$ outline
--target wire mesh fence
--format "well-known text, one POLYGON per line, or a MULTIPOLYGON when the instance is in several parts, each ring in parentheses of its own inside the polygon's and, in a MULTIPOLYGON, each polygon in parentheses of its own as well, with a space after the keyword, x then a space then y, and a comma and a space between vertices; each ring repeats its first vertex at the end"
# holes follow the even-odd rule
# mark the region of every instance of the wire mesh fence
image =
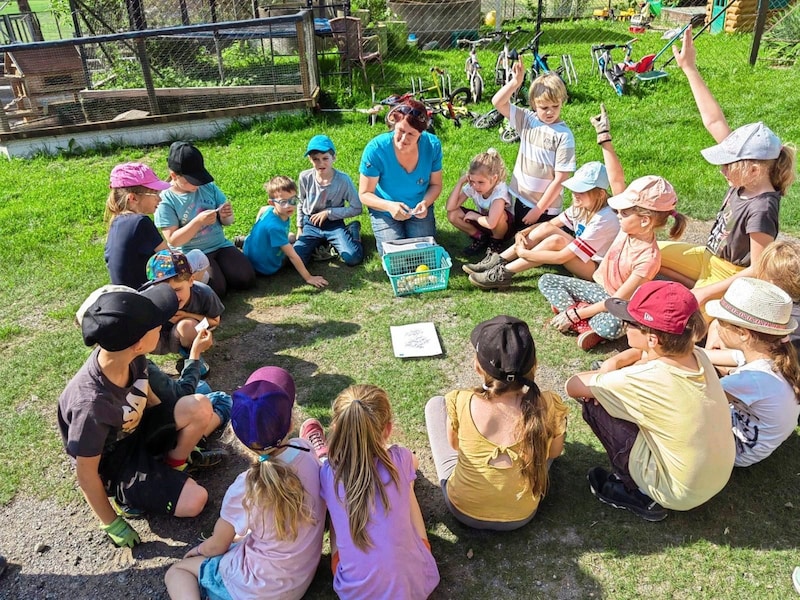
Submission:
POLYGON ((10 86, 11 99, 4 99, 0 131, 7 133, 103 123, 110 128, 110 123, 168 116, 177 119, 246 107, 260 107, 266 110, 282 105, 291 108, 312 106, 319 89, 315 35, 320 33, 309 10, 284 16, 254 18, 241 14, 241 2, 221 5, 172 3, 167 11, 165 2, 141 13, 132 8, 124 18, 109 7, 83 5, 72 27, 84 36, 68 40, 9 44, 2 47, 5 80, 10 86), (233 19, 202 24, 207 19, 233 19))
MULTIPOLYGON (((681 0, 682 6, 663 6, 659 0, 640 3, 636 0, 361 0, 351 5, 349 0, 118 0, 70 0, 71 12, 0 16, 4 74, 11 89, 1 101, 0 133, 170 116, 178 119, 204 112, 285 104, 289 108, 314 105, 320 88, 344 84, 368 91, 371 84, 397 91, 413 80, 416 87, 430 86, 430 61, 446 61, 451 67, 447 78, 439 78, 439 95, 468 84, 467 73, 458 74, 469 52, 458 40, 478 40, 497 30, 518 31, 507 40, 510 49, 525 49, 537 33, 541 34, 534 49, 550 55, 551 67, 563 65, 566 57, 575 58, 575 76, 588 76, 593 70, 591 46, 600 43, 623 43, 646 31, 678 30, 687 22, 710 23, 711 32, 752 31, 759 0, 681 0), (61 38, 75 38, 70 43, 52 41, 61 38)), ((776 4, 768 23, 784 24, 775 41, 799 55, 798 45, 784 32, 797 30, 798 14, 786 0, 770 0, 776 4)), ((503 44, 497 37, 493 43, 476 50, 490 94, 497 88, 496 62, 503 44)), ((662 45, 661 37, 644 35, 641 50, 649 52, 662 45)))

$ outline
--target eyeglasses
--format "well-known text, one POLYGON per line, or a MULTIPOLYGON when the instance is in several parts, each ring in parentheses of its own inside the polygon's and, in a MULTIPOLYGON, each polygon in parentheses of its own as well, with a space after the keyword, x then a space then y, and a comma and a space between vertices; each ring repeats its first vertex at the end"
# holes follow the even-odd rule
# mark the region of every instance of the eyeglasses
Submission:
POLYGON ((396 123, 397 119, 392 120, 391 117, 394 113, 399 113, 409 117, 409 121, 412 126, 420 131, 424 131, 429 126, 429 118, 426 111, 421 111, 406 104, 398 104, 390 110, 390 111, 387 115, 387 123, 392 124, 396 123))
POLYGON ((272 199, 272 202, 282 207, 289 206, 296 206, 298 203, 298 196, 293 196, 287 199, 272 199))

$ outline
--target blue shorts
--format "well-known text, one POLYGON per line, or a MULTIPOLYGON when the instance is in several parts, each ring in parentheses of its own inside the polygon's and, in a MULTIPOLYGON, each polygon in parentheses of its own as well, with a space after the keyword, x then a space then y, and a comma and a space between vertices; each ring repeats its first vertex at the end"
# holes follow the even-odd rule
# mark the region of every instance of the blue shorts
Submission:
POLYGON ((219 568, 220 562, 224 554, 206 559, 201 564, 199 571, 198 579, 201 590, 201 597, 211 600, 233 600, 226 588, 219 572, 219 568))

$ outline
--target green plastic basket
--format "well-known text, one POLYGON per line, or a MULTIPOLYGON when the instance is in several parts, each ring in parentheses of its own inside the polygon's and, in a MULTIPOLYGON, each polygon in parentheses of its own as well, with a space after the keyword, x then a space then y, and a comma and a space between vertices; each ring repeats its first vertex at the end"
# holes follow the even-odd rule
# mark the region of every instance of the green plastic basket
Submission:
POLYGON ((447 289, 452 262, 448 253, 441 246, 435 245, 428 247, 398 251, 384 254, 383 259, 383 267, 389 277, 395 296, 401 296, 447 289), (428 268, 419 270, 422 265, 428 268))

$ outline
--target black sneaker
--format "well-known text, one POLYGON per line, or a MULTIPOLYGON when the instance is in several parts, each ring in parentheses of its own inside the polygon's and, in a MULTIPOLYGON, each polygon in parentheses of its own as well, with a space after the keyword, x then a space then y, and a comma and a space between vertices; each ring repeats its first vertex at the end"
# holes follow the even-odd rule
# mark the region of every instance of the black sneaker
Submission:
POLYGON ((462 265, 462 270, 468 274, 478 273, 487 271, 499 264, 507 265, 507 261, 499 254, 488 249, 486 255, 480 262, 462 265))
POLYGON ((208 449, 202 450, 195 446, 187 460, 186 466, 184 470, 188 473, 192 473, 202 469, 214 466, 220 463, 228 454, 225 450, 219 449, 208 449))
POLYGON ((628 510, 647 521, 652 522, 658 522, 664 520, 668 515, 668 511, 648 496, 638 490, 629 491, 619 479, 600 467, 595 467, 589 470, 587 477, 589 481, 591 492, 602 502, 615 508, 628 510))
POLYGON ((238 235, 236 236, 235 236, 233 241, 236 248, 243 249, 244 244, 246 237, 247 236, 242 235, 238 235))
POLYGON ((506 269, 504 264, 499 264, 494 267, 484 272, 472 273, 469 277, 469 281, 481 289, 493 289, 506 288, 511 285, 511 280, 514 274, 506 269))
POLYGON ((463 253, 469 256, 475 256, 483 254, 486 250, 489 244, 489 236, 483 235, 478 238, 472 238, 470 244, 464 248, 463 253))
POLYGON ((117 515, 127 519, 143 518, 146 514, 145 509, 135 508, 123 503, 117 501, 115 497, 109 495, 108 500, 117 515))

